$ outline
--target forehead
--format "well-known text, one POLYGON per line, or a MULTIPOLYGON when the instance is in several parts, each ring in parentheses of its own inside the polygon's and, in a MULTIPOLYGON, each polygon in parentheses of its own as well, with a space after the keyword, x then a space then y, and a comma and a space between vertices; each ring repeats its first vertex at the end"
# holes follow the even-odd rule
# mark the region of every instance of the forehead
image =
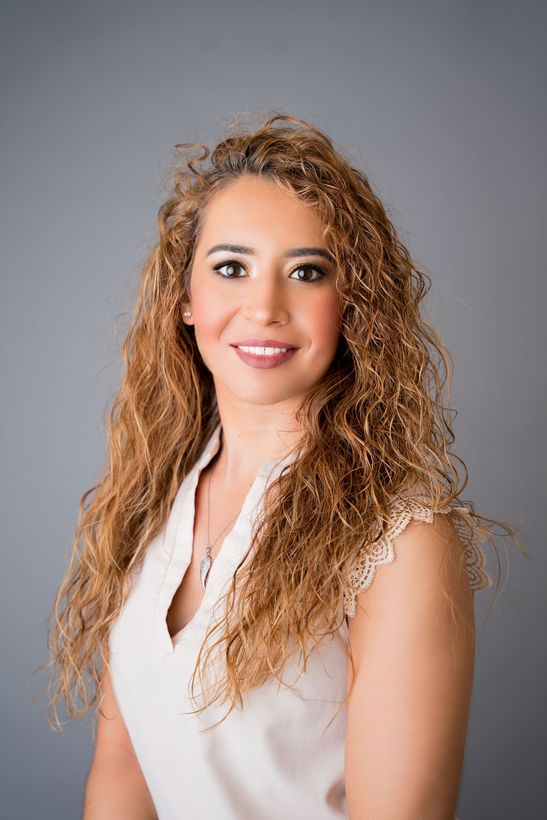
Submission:
POLYGON ((285 192, 275 181, 254 176, 246 175, 235 180, 214 194, 205 209, 202 221, 201 241, 243 242, 243 238, 250 243, 250 237, 288 245, 301 244, 304 237, 311 243, 320 243, 323 237, 323 226, 319 217, 312 207, 293 194, 285 192))

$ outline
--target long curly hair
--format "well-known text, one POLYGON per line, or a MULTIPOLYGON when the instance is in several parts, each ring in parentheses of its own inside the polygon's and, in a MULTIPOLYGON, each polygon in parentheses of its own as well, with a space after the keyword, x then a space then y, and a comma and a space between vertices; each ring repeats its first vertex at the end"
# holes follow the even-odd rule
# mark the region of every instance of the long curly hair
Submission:
MULTIPOLYGON (((182 301, 189 301, 189 274, 204 212, 214 194, 244 174, 266 177, 311 206, 323 221, 325 242, 334 258, 341 304, 341 336, 335 358, 325 376, 309 391, 297 414, 304 432, 296 460, 267 487, 263 512, 253 529, 253 538, 223 600, 223 615, 206 634, 192 677, 193 697, 197 676, 208 698, 198 711, 215 701, 243 705, 243 692, 281 675, 290 656, 299 647, 306 656, 323 637, 340 627, 341 601, 354 562, 391 523, 390 501, 402 488, 417 485, 429 495, 433 509, 457 499, 469 480, 464 462, 452 453, 454 411, 444 404, 443 390, 452 386, 452 360, 439 336, 420 314, 420 304, 432 285, 429 275, 417 269, 372 185, 323 131, 301 118, 275 112, 264 117, 259 125, 245 128, 236 121, 212 151, 200 143, 177 144, 172 186, 157 215, 159 236, 144 264, 137 300, 123 345, 124 376, 107 416, 108 462, 100 481, 82 495, 70 562, 49 615, 48 641, 50 669, 48 719, 53 729, 59 727, 58 704, 64 698, 69 717, 83 717, 101 698, 101 670, 109 661, 108 634, 126 599, 128 574, 139 569, 151 539, 164 527, 177 491, 220 419, 211 374, 201 359, 192 327, 182 323, 182 301), (214 687, 203 686, 211 654, 220 651, 226 672, 214 687)), ((515 540, 516 530, 510 523, 477 515, 470 501, 464 503, 484 522, 497 555, 493 529, 497 525, 515 540)))

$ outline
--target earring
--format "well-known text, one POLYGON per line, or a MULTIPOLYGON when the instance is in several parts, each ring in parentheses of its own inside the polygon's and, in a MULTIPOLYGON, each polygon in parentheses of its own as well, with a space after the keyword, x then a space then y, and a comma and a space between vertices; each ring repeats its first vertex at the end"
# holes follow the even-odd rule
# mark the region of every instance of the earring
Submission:
POLYGON ((190 311, 186 311, 182 314, 186 317, 187 317, 191 316, 192 312, 190 311))

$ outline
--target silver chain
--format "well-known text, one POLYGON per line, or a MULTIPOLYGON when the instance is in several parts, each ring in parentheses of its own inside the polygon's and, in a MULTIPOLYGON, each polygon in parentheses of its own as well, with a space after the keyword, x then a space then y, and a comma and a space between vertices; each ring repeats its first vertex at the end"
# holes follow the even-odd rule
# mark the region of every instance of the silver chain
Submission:
POLYGON ((210 488, 213 470, 211 470, 208 483, 208 495, 207 518, 207 538, 206 553, 205 557, 200 560, 200 576, 202 584, 205 589, 213 559, 211 556, 211 548, 218 540, 226 530, 238 517, 241 511, 241 510, 234 516, 212 542, 208 541, 210 537, 209 533, 210 517, 209 519, 210 503, 210 488))

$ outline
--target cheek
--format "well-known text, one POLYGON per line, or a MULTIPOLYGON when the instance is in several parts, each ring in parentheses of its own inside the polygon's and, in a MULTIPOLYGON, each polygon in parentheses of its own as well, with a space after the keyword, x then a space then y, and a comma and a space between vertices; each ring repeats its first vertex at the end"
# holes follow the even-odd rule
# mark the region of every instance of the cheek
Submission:
POLYGON ((335 348, 339 337, 340 329, 339 304, 339 298, 337 292, 326 291, 326 292, 319 294, 317 300, 314 304, 314 309, 309 319, 310 323, 310 334, 315 344, 328 349, 335 348))
POLYGON ((195 295, 193 302, 193 315, 195 323, 197 337, 205 343, 214 340, 221 333, 229 315, 229 306, 226 299, 213 298, 213 293, 205 291, 195 295))

